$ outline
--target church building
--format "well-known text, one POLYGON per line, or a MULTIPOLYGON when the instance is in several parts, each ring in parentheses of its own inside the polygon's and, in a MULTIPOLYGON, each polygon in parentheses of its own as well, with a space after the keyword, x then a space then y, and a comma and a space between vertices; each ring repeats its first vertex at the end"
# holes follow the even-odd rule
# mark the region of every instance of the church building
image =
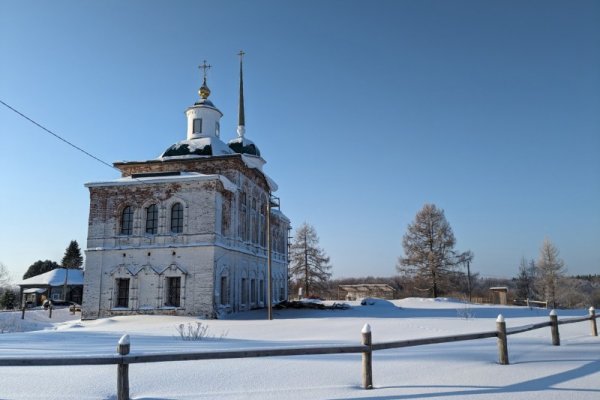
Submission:
POLYGON ((86 184, 90 192, 90 206, 82 312, 83 319, 143 313, 154 314, 189 315, 211 318, 227 313, 266 307, 268 296, 269 246, 272 282, 272 300, 287 299, 287 240, 291 222, 279 209, 277 199, 271 194, 277 190, 277 184, 262 171, 265 163, 257 146, 245 136, 242 61, 240 51, 240 81, 237 137, 225 143, 220 138, 220 120, 223 114, 209 99, 210 93, 206 80, 207 64, 203 63, 204 79, 199 91, 199 100, 186 109, 187 125, 186 138, 170 146, 157 159, 113 163, 121 172, 120 179, 86 184))

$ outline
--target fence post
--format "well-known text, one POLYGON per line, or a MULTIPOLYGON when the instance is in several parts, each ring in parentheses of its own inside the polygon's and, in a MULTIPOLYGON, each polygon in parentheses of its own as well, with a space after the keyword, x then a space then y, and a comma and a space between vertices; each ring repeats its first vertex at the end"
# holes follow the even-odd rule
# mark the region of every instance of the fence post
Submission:
POLYGON ((558 325, 558 318, 557 313, 555 309, 554 309, 549 314, 550 318, 552 339, 552 345, 557 346, 561 345, 560 344, 560 339, 558 325))
POLYGON ((22 311, 21 319, 24 320, 25 316, 25 314, 26 306, 24 305, 23 304, 22 311))
POLYGON ((497 336, 498 338, 497 342, 498 346, 499 364, 504 365, 508 365, 509 363, 507 343, 506 323, 502 314, 499 314, 496 321, 497 336))
POLYGON ((362 380, 364 389, 373 389, 372 378, 372 352, 371 348, 372 342, 372 337, 371 328, 369 324, 365 324, 361 331, 362 335, 362 344, 369 347, 368 350, 362 353, 362 380))
POLYGON ((589 309, 590 318, 592 331, 592 335, 594 336, 598 336, 597 324, 595 316, 596 315, 595 310, 595 309, 592 305, 589 309))
POLYGON ((52 314, 53 308, 52 304, 50 301, 49 308, 49 316, 50 320, 52 318, 52 314))
MULTIPOLYGON (((121 361, 118 365, 117 378, 117 400, 129 400, 129 387, 128 370, 129 364, 126 364, 121 361)), ((129 335, 125 334, 120 339, 117 346, 117 350, 118 354, 123 355, 129 354, 130 350, 130 342, 129 335)))

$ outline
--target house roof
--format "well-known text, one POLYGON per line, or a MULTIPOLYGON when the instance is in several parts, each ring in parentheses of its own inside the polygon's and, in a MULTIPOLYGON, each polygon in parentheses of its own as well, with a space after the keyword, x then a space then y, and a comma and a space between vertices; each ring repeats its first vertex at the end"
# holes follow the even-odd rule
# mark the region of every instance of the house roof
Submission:
POLYGON ((348 292, 355 293, 365 293, 374 291, 391 292, 395 291, 390 285, 386 284, 356 284, 354 285, 339 285, 339 288, 348 292))
POLYGON ((58 268, 42 274, 23 280, 17 283, 20 286, 40 286, 44 285, 49 286, 57 286, 64 285, 65 281, 65 277, 67 277, 67 285, 83 285, 83 270, 77 269, 72 269, 58 268))

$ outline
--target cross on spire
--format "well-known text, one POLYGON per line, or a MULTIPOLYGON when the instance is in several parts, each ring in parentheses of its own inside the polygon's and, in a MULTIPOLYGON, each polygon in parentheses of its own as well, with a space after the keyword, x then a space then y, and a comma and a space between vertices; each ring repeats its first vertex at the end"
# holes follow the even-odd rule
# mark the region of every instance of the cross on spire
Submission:
POLYGON ((239 50, 241 51, 237 54, 240 58, 240 62, 242 61, 243 57, 246 53, 242 50, 239 50))
POLYGON ((206 60, 203 60, 203 64, 198 67, 198 68, 203 70, 203 76, 204 80, 206 80, 207 72, 207 70, 211 68, 211 65, 207 64, 206 60))

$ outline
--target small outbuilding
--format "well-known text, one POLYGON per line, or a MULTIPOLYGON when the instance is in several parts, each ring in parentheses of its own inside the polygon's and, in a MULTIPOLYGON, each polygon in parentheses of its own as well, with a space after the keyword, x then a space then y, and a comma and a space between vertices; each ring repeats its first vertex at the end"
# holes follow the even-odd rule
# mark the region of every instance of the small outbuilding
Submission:
POLYGON ((390 300, 394 298, 395 289, 387 284, 355 284, 353 285, 339 285, 338 288, 346 292, 345 299, 349 301, 356 300, 367 297, 375 297, 390 300))
POLYGON ((82 302, 83 284, 83 270, 77 269, 71 269, 59 268, 24 280, 18 283, 21 290, 21 298, 26 305, 32 307, 41 306, 46 299, 56 302, 73 302, 79 304, 82 302))
POLYGON ((494 300, 498 299, 497 300, 497 304, 503 305, 507 305, 507 299, 508 287, 503 286, 501 287, 490 287, 490 292, 491 290, 494 295, 494 300))

